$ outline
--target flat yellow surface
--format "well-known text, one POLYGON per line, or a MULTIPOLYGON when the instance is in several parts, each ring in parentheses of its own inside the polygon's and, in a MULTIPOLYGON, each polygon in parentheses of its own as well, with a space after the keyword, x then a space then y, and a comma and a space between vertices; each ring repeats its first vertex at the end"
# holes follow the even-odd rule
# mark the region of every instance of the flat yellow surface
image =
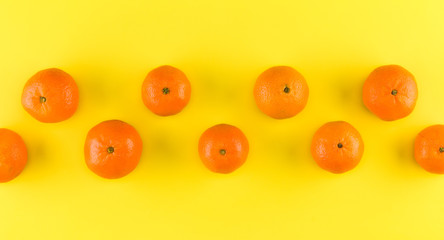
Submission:
POLYGON ((0 1, 0 7, 0 125, 18 132, 26 142, 29 153, 28 165, 18 178, 0 186, 0 239, 7 239, 444 239, 444 177, 427 173, 414 162, 413 141, 419 131, 429 125, 444 122, 444 1, 347 0, 341 1, 170 1, 0 1), (141 162, 131 174, 119 180, 105 180, 91 173, 84 162, 83 145, 88 129, 107 119, 120 119, 133 125, 141 134, 144 144, 141 162), (376 67, 385 64, 400 64, 417 76, 419 98, 415 111, 406 119, 384 123, 364 107, 361 97, 362 85, 367 75, 376 67), (76 78, 80 93, 79 109, 68 121, 54 124, 42 124, 25 112, 20 103, 21 92, 25 83, 36 71, 57 66, 76 78), (263 70, 275 65, 290 65, 306 77, 311 92, 306 108, 296 117, 285 120, 275 120, 263 114, 255 105, 252 92, 255 79, 263 70), (309 150, 312 135, 323 123, 335 120, 346 120, 360 131, 365 143, 364 157, 356 169, 343 175, 334 175, 320 169, 312 159, 309 150), (240 127, 250 141, 250 153, 246 164, 232 174, 220 175, 209 172, 200 162, 197 150, 198 139, 203 130, 218 123, 227 123, 240 127), (179 115, 159 118, 144 107, 140 94, 142 82, 149 70, 164 64, 176 66, 185 72, 192 84, 192 95, 188 106, 179 115))

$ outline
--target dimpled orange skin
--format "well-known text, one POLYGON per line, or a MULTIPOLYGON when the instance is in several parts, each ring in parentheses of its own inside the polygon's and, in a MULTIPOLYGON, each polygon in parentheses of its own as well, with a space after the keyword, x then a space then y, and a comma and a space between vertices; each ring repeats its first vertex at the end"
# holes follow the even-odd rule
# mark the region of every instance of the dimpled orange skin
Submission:
POLYGON ((135 169, 139 162, 143 147, 142 140, 136 129, 127 123, 119 120, 109 120, 101 123, 92 128, 88 133, 84 147, 85 160, 89 169, 98 175, 104 178, 113 179, 120 178, 128 174, 135 169))
POLYGON ((191 94, 191 86, 189 81, 185 74, 180 70, 174 67, 165 65, 152 70, 145 79, 142 86, 142 98, 146 107, 159 116, 167 116, 174 115, 182 111, 182 110, 189 102, 191 94))
POLYGON ((309 94, 308 86, 303 76, 293 68, 286 66, 276 66, 264 71, 257 79, 254 88, 254 95, 256 104, 261 111, 271 117, 278 119, 282 119, 289 118, 294 116, 303 110, 307 103, 309 94))
POLYGON ((2 183, 10 181, 18 176, 23 170, 27 162, 27 158, 28 158, 26 146, 24 142, 20 136, 16 133, 8 129, 2 128, 0 130, 0 182, 2 183))
POLYGON ((419 165, 427 171, 432 173, 439 174, 444 174, 444 125, 434 125, 426 128, 420 132, 417 136, 415 140, 414 147, 414 153, 415 159, 419 165))
POLYGON ((358 131, 353 126, 346 122, 342 121, 337 121, 335 122, 330 122, 325 124, 317 130, 312 140, 311 147, 311 154, 316 163, 322 168, 330 172, 338 174, 346 172, 356 167, 360 161, 362 157, 364 149, 364 143, 358 131))
POLYGON ((219 124, 207 129, 201 136, 199 140, 198 149, 201 160, 206 167, 213 172, 218 173, 223 173, 225 174, 230 173, 237 169, 244 164, 248 156, 249 148, 248 140, 241 130, 234 126, 223 124, 219 124))
POLYGON ((39 121, 46 123, 60 122, 69 118, 76 112, 78 106, 79 96, 78 88, 73 78, 68 73, 56 68, 50 68, 38 72, 28 80, 23 90, 22 97, 22 105, 29 114, 39 121))
POLYGON ((403 118, 409 115, 413 111, 417 101, 418 93, 417 85, 414 77, 412 74, 402 67, 397 65, 387 65, 376 68, 368 77, 363 86, 363 99, 365 106, 382 120, 391 121, 403 118))

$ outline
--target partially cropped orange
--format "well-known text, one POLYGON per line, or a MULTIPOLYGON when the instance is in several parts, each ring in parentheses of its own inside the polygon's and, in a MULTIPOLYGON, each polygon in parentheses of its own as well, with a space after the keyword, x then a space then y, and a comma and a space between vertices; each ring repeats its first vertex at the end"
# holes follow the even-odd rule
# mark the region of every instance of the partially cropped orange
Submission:
POLYGON ((36 119, 42 122, 49 123, 59 122, 70 118, 76 111, 78 106, 79 96, 78 88, 73 78, 68 73, 56 68, 50 68, 38 72, 28 80, 24 87, 21 100, 24 108, 28 113, 36 119))
POLYGON ((182 110, 189 102, 191 94, 191 86, 189 81, 185 74, 180 70, 174 67, 165 65, 152 70, 146 77, 142 86, 142 98, 146 107, 159 116, 167 116, 174 115, 182 111, 182 110))
POLYGON ((360 134, 353 126, 346 122, 342 121, 337 121, 335 122, 329 122, 320 127, 316 132, 313 137, 311 145, 311 154, 316 163, 322 168, 333 173, 344 173, 356 167, 362 158, 364 149, 364 144, 360 134))
POLYGON ((198 149, 201 160, 208 169, 216 173, 230 173, 237 169, 244 164, 247 158, 249 150, 249 146, 247 138, 240 129, 234 126, 226 124, 219 124, 207 129, 201 136, 199 140, 198 149))
POLYGON ((16 133, 8 129, 2 128, 0 130, 0 181, 1 183, 10 181, 18 176, 23 170, 27 162, 28 157, 27 152, 26 146, 24 142, 20 136, 16 133))
POLYGON ((271 117, 278 119, 282 119, 289 118, 294 116, 303 110, 307 103, 309 94, 308 86, 304 77, 299 72, 292 68, 287 66, 276 66, 264 71, 257 79, 254 88, 254 95, 256 104, 261 111, 271 117))
POLYGON ((128 174, 136 168, 140 160, 143 144, 140 136, 134 127, 129 124, 119 120, 109 120, 98 124, 88 132, 84 147, 85 160, 89 169, 99 176, 110 179, 120 178, 128 174))
POLYGON ((434 125, 426 128, 420 132, 417 136, 415 140, 414 147, 414 153, 415 159, 419 165, 427 171, 433 173, 440 174, 444 174, 444 125, 434 125))
POLYGON ((402 67, 397 65, 387 65, 376 68, 368 77, 363 86, 363 99, 365 106, 382 120, 391 121, 403 118, 409 115, 414 110, 418 96, 418 91, 415 77, 408 71, 402 67))

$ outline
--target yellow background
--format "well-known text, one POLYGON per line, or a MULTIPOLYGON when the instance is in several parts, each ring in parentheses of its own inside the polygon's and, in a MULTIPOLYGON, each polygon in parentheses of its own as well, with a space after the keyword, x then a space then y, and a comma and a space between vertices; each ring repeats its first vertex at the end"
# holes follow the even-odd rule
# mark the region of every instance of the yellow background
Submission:
POLYGON ((28 165, 18 178, 0 186, 0 239, 346 239, 444 239, 444 177, 427 173, 416 164, 413 157, 413 142, 417 133, 428 125, 443 123, 444 83, 444 1, 375 0, 311 1, 161 1, 0 1, 0 126, 14 130, 25 139, 29 153, 28 165), (133 125, 143 137, 144 148, 140 164, 131 174, 119 180, 105 180, 94 175, 84 164, 83 146, 87 131, 100 121, 118 118, 133 125), (369 112, 362 103, 361 88, 366 77, 377 65, 401 64, 416 76, 420 96, 415 111, 406 119, 385 123, 369 112), (23 85, 35 72, 48 67, 58 67, 68 72, 76 79, 80 92, 79 108, 73 117, 61 123, 42 124, 23 111, 20 101, 23 85), (252 93, 255 79, 263 70, 275 65, 290 65, 306 77, 311 92, 306 108, 294 118, 276 121, 257 110, 252 93), (320 169, 311 158, 309 149, 312 135, 323 123, 335 120, 347 120, 360 131, 365 143, 364 157, 356 169, 343 175, 334 175, 320 169), (250 141, 250 153, 245 165, 231 175, 213 174, 202 166, 197 153, 198 138, 205 129, 217 123, 229 123, 241 128, 250 141), (192 83, 192 98, 182 113, 171 117, 157 117, 143 105, 140 94, 143 79, 150 70, 162 64, 170 64, 184 71, 192 83))

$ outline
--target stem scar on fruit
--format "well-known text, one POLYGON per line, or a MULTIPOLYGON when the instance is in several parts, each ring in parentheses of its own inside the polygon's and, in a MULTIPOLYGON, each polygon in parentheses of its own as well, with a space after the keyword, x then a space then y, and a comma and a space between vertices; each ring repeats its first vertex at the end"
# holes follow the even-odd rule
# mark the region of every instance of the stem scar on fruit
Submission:
POLYGON ((46 98, 42 96, 40 96, 40 103, 42 103, 46 102, 46 98))
POLYGON ((107 148, 107 152, 110 153, 110 154, 114 152, 114 148, 110 146, 110 147, 107 148))
POLYGON ((395 89, 394 88, 391 92, 392 95, 395 96, 397 95, 398 91, 395 89))
POLYGON ((290 89, 286 84, 285 87, 283 91, 286 93, 289 93, 290 89))
POLYGON ((342 143, 338 143, 337 146, 338 148, 342 148, 343 146, 343 144, 342 143))
POLYGON ((219 153, 222 155, 225 155, 226 154, 226 150, 224 149, 220 149, 219 153))
POLYGON ((443 153, 444 151, 444 147, 440 147, 439 150, 440 153, 443 153))
POLYGON ((163 94, 165 95, 170 93, 170 91, 168 87, 164 87, 162 90, 163 94))

